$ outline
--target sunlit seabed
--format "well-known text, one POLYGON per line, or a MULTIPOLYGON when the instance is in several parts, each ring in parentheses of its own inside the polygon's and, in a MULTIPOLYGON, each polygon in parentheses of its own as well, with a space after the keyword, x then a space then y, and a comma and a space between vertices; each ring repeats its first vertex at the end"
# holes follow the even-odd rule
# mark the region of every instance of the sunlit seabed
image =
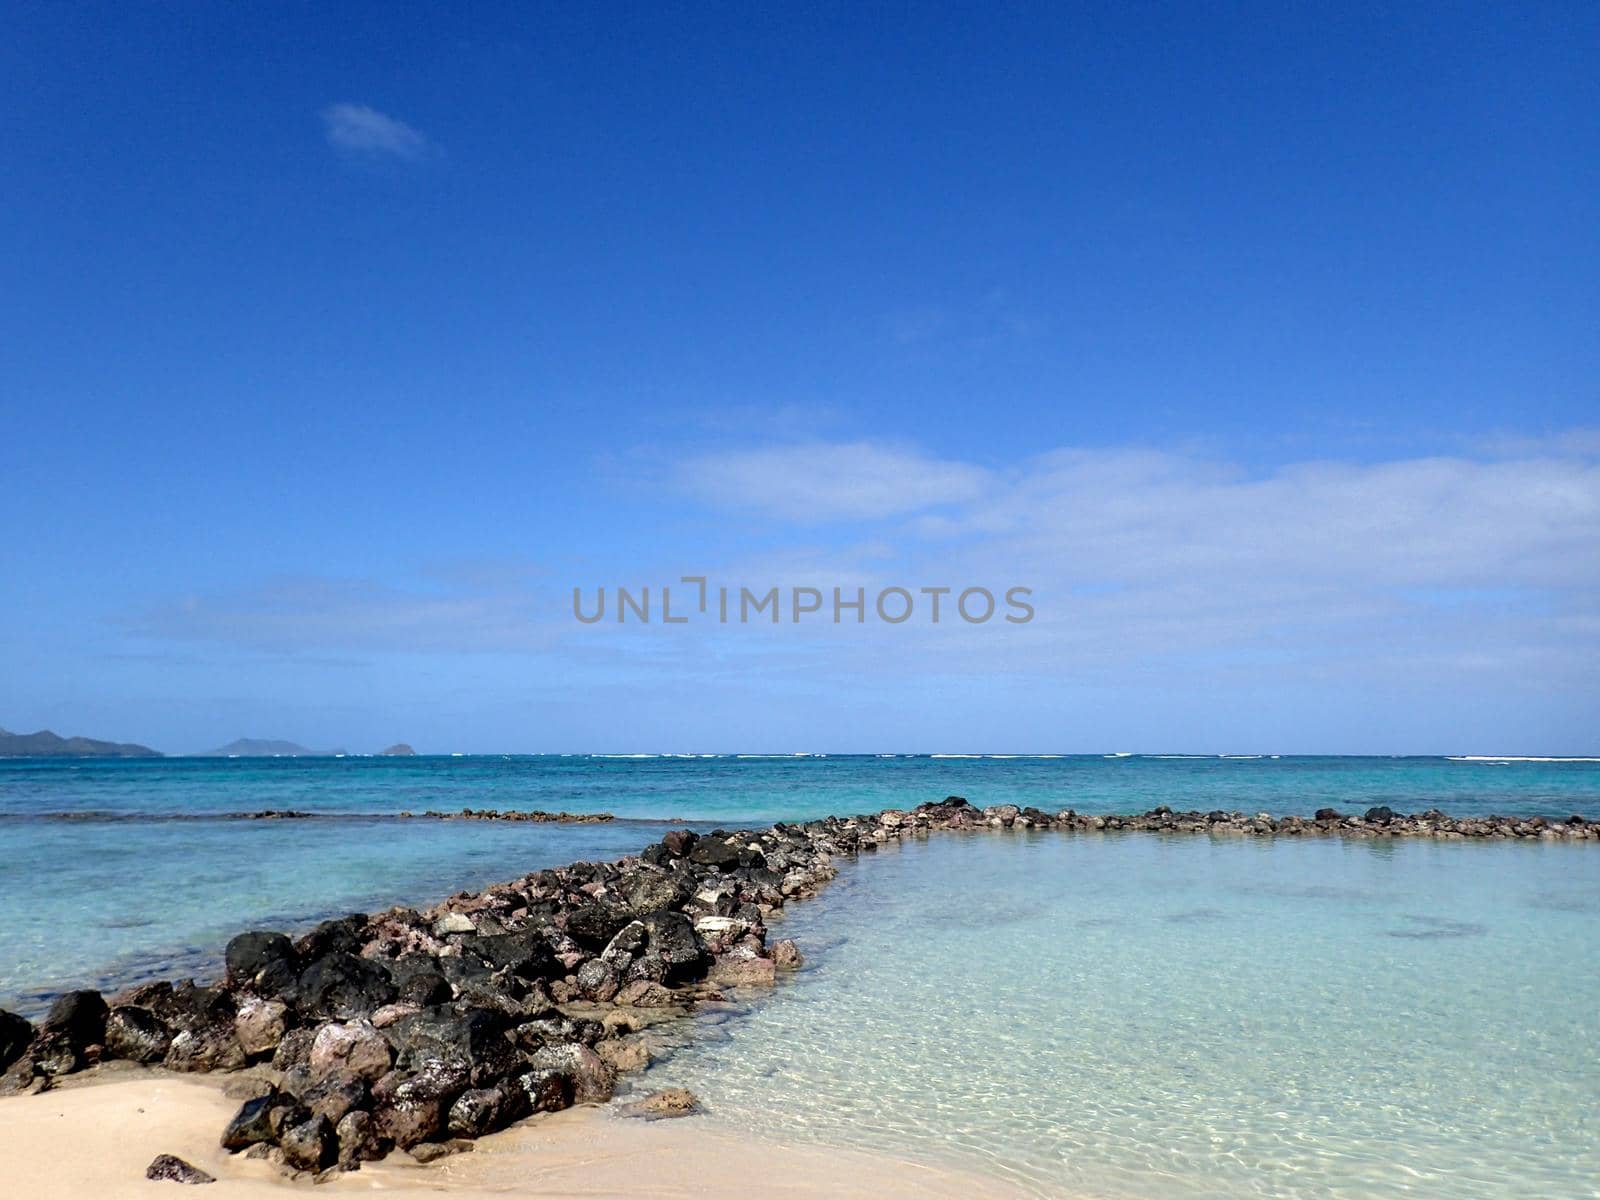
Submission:
POLYGON ((861 861, 816 902, 793 907, 782 926, 811 952, 809 969, 743 1017, 694 1040, 651 1075, 698 1091, 721 1118, 762 1133, 973 1161, 1044 1193, 1124 1197, 1571 1198, 1600 1196, 1600 964, 1600 863, 1592 846, 1243 840, 1133 835, 1069 838, 1048 834, 939 836, 861 861))

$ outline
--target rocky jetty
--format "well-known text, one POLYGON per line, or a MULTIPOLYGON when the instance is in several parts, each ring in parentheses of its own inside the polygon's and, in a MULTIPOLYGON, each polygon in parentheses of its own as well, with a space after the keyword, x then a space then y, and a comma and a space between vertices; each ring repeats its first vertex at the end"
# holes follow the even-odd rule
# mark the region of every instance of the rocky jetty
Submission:
MULTIPOLYGON (((1051 830, 1088 834, 1129 831, 1220 836, 1336 836, 1600 840, 1600 825, 1582 819, 1452 818, 1434 810, 1407 816, 1379 806, 1356 817, 1325 808, 1310 818, 1157 809, 1129 817, 1002 806, 980 809, 951 796, 916 808, 736 832, 674 829, 634 857, 544 870, 421 910, 401 908, 328 920, 297 939, 272 931, 244 932, 227 943, 225 976, 216 984, 149 982, 109 997, 82 990, 60 996, 39 1026, 0 1011, 0 1094, 43 1090, 59 1077, 109 1059, 123 1059, 188 1072, 250 1070, 255 1089, 220 1135, 228 1150, 270 1158, 286 1171, 311 1174, 356 1167, 399 1146, 423 1161, 462 1149, 470 1140, 535 1113, 610 1100, 620 1074, 647 1066, 650 1054, 636 1032, 738 989, 769 986, 802 958, 793 941, 768 942, 768 922, 787 902, 812 895, 836 874, 836 861, 938 831, 1051 830)), ((662 1092, 633 1106, 641 1116, 693 1112, 693 1096, 662 1092)))
POLYGON ((542 810, 482 810, 464 809, 458 812, 427 811, 420 814, 404 811, 398 815, 402 818, 421 818, 443 820, 474 820, 549 823, 568 823, 583 824, 612 822, 615 818, 613 814, 604 812, 588 813, 551 812, 542 810))

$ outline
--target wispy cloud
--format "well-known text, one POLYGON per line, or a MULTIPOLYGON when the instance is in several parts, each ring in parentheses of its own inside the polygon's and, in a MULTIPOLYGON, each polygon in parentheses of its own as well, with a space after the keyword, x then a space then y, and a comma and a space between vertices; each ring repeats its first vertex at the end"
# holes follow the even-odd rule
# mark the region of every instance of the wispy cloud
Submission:
POLYGON ((712 505, 804 523, 883 519, 923 511, 936 506, 976 502, 985 492, 989 473, 974 465, 933 458, 916 450, 865 442, 811 443, 695 456, 681 464, 676 479, 682 490, 712 505))
POLYGON ((438 149, 423 133, 401 121, 368 106, 346 102, 331 105, 322 111, 326 141, 335 149, 348 154, 372 157, 390 157, 416 162, 433 156, 438 149))

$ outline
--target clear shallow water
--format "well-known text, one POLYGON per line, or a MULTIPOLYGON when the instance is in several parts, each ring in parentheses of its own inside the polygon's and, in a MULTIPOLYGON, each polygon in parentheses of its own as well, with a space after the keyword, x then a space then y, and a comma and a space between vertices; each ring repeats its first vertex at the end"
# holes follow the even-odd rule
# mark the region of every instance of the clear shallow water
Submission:
POLYGON ((653 1082, 689 1085, 726 1121, 768 1134, 967 1161, 1011 1176, 1040 1193, 1155 1199, 1220 1197, 1553 1200, 1600 1196, 1600 858, 1592 845, 1238 840, 1017 833, 939 836, 861 860, 816 901, 792 907, 783 926, 810 954, 809 968, 746 1016, 716 1027, 652 1071, 653 1082))
POLYGON ((1156 805, 1307 814, 1326 804, 1356 812, 1374 804, 1467 813, 1600 815, 1600 762, 1470 763, 1431 758, 913 757, 909 756, 515 757, 460 758, 0 760, 0 1005, 36 1012, 56 989, 85 984, 115 986, 150 972, 208 971, 231 933, 263 924, 292 929, 337 912, 435 900, 545 865, 634 852, 659 835, 649 822, 677 818, 701 825, 749 825, 903 806, 960 793, 979 805, 1003 803, 1095 811, 1141 811, 1156 805), (610 811, 627 822, 579 826, 392 820, 396 812, 465 808, 610 811), (224 819, 225 814, 288 808, 322 815, 314 821, 272 822, 224 819))

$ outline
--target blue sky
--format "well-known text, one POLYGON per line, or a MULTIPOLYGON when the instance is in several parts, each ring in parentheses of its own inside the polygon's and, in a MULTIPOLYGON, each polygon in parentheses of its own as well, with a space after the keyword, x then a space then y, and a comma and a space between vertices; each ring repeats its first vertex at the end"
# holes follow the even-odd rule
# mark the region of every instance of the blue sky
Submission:
POLYGON ((253 734, 369 750, 403 737, 425 750, 1112 750, 1570 753, 1595 751, 1600 602, 1600 13, 1591 5, 1113 5, 509 7, 15 4, 0 56, 0 441, 0 725, 134 739, 182 752, 253 734), (1039 616, 1026 627, 584 628, 571 619, 572 587, 657 585, 694 572, 752 586, 1032 586, 1039 616))

